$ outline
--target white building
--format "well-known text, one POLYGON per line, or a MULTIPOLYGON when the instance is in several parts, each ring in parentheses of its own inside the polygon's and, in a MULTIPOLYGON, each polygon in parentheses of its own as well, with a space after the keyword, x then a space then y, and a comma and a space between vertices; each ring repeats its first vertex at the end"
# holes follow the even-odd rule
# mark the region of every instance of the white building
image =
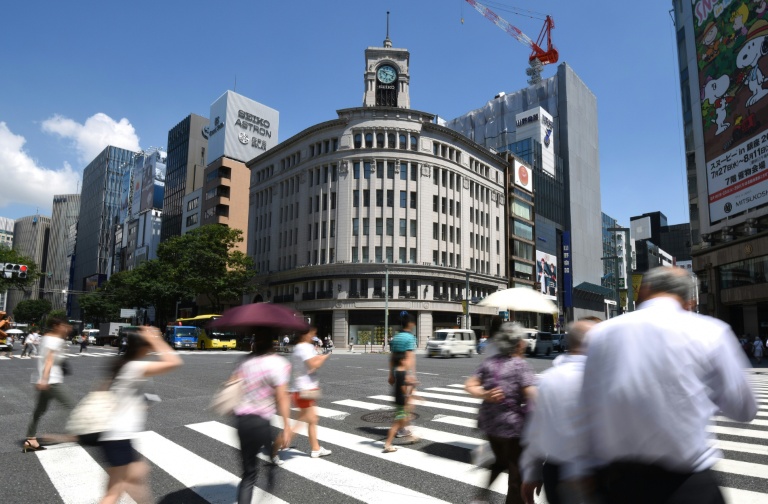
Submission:
MULTIPOLYGON (((508 267, 506 258, 507 194, 511 192, 505 174, 513 174, 512 163, 455 132, 435 123, 435 115, 409 109, 409 51, 392 48, 388 38, 383 48, 367 48, 363 107, 339 110, 337 119, 312 126, 247 163, 251 171, 247 250, 261 272, 259 282, 263 287, 253 300, 288 303, 311 319, 322 335, 332 335, 337 345, 373 341, 381 345, 384 335, 385 309, 388 305, 390 326, 399 324, 399 315, 403 310, 416 317, 418 342, 422 345, 435 329, 460 325, 465 300, 475 301, 507 285, 508 267)), ((497 311, 469 303, 472 327, 481 331, 497 311)), ((529 198, 531 192, 520 189, 529 198)))

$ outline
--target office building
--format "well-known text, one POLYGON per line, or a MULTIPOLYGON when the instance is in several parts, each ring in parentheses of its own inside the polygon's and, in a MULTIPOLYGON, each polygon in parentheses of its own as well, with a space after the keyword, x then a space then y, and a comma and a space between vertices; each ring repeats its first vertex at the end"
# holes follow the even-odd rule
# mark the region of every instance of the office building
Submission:
MULTIPOLYGON (((602 316, 605 299, 612 299, 614 294, 602 286, 600 180, 597 115, 597 99, 571 67, 564 63, 559 65, 554 76, 514 93, 501 93, 484 106, 445 123, 449 127, 487 148, 500 152, 511 152, 532 166, 534 194, 536 200, 535 235, 537 265, 548 264, 555 270, 556 300, 564 309, 566 319, 571 320, 590 315, 602 316)), ((546 292, 553 281, 545 268, 537 268, 537 287, 546 292)))
POLYGON ((339 110, 337 119, 313 125, 247 163, 250 170, 250 203, 248 251, 261 273, 257 280, 262 289, 250 301, 269 301, 289 304, 311 319, 322 335, 332 335, 336 345, 373 343, 381 346, 386 339, 385 326, 399 326, 399 314, 405 310, 416 318, 419 347, 438 329, 463 325, 464 306, 468 306, 471 327, 482 333, 497 309, 476 306, 477 300, 508 285, 508 246, 519 251, 517 261, 527 266, 514 281, 534 284, 533 225, 533 200, 528 169, 510 156, 502 157, 450 129, 436 123, 434 115, 409 108, 409 51, 392 47, 388 38, 382 47, 370 47, 365 51, 364 96, 362 107, 339 110), (511 219, 507 209, 519 199, 519 218, 511 219), (508 226, 520 233, 522 239, 507 241, 508 226), (525 178, 525 187, 515 188, 515 176, 525 178))
POLYGON ((211 123, 206 131, 208 135, 207 165, 204 174, 204 180, 199 203, 196 196, 187 199, 187 204, 195 209, 199 206, 201 213, 200 225, 221 224, 242 230, 244 241, 236 246, 245 253, 247 247, 248 235, 248 207, 250 171, 246 166, 246 162, 278 144, 279 112, 262 104, 231 91, 227 91, 211 105, 210 113, 211 123))
POLYGON ((45 298, 49 300, 54 310, 65 310, 68 296, 76 236, 77 223, 80 211, 80 194, 69 194, 67 195, 54 195, 53 201, 48 258, 47 277, 48 287, 45 298))
MULTIPOLYGON (((2 217, 0 217, 0 247, 12 248, 14 223, 13 219, 2 217)), ((2 291, 0 294, 0 311, 6 311, 7 295, 7 291, 2 291)))
POLYGON ((50 217, 37 215, 33 215, 16 219, 14 223, 13 240, 13 250, 33 261, 42 275, 38 282, 22 289, 16 288, 8 290, 7 311, 12 314, 14 308, 22 301, 42 298, 47 289, 48 253, 51 221, 50 217))
POLYGON ((719 318, 729 323, 737 334, 760 335, 764 340, 768 335, 768 173, 764 136, 768 128, 768 99, 760 67, 765 61, 765 51, 759 51, 765 41, 766 21, 763 16, 764 5, 759 2, 714 2, 673 0, 682 102, 682 113, 688 184, 693 269, 699 280, 699 311, 719 318))
MULTIPOLYGON (((120 223, 122 211, 128 212, 128 206, 123 211, 124 179, 126 174, 131 172, 140 157, 139 153, 112 146, 108 146, 84 169, 74 262, 73 282, 72 317, 80 317, 80 312, 75 294, 94 290, 104 283, 108 277, 110 262, 114 248, 114 226, 120 223)), ((131 201, 130 209, 140 205, 141 199, 137 197, 131 201)), ((132 183, 137 182, 129 177, 132 183)))
POLYGON ((600 284, 614 293, 611 300, 618 304, 607 303, 607 308, 611 316, 622 313, 627 307, 627 287, 630 283, 627 270, 627 250, 624 233, 609 230, 623 227, 616 219, 602 212, 602 244, 603 276, 600 284), (617 311, 616 306, 621 308, 617 311))
POLYGON ((666 216, 661 212, 657 211, 635 216, 630 218, 632 239, 639 241, 648 241, 654 246, 650 247, 641 247, 636 250, 638 257, 637 272, 644 272, 653 267, 660 266, 675 265, 677 261, 691 261, 691 229, 689 223, 669 225, 666 216), (650 257, 643 258, 638 255, 646 253, 650 253, 650 257))
POLYGON ((168 132, 166 171, 162 221, 161 240, 180 235, 187 230, 199 226, 201 206, 188 208, 190 194, 195 193, 199 196, 202 189, 208 141, 208 119, 191 113, 168 132))

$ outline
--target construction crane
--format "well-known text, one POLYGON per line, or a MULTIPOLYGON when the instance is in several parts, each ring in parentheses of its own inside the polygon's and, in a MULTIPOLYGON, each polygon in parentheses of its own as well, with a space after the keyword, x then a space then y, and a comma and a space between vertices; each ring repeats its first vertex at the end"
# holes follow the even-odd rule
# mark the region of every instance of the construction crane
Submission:
POLYGON ((487 19, 491 21, 518 41, 531 48, 532 51, 529 57, 529 68, 525 70, 529 78, 528 83, 532 85, 541 82, 541 73, 543 69, 543 65, 555 63, 559 60, 559 53, 552 43, 551 36, 551 30, 555 27, 553 19, 547 14, 545 21, 536 43, 518 28, 512 25, 489 8, 476 0, 465 0, 471 5, 481 14, 487 19), (541 46, 544 42, 546 36, 546 51, 541 46))

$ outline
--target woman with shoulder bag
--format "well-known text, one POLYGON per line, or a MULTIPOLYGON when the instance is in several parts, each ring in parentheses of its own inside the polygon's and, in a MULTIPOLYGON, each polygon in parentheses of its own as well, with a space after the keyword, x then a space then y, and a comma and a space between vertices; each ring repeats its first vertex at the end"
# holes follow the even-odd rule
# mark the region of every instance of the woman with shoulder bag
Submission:
POLYGON ((283 438, 285 442, 290 436, 290 407, 287 389, 290 378, 290 364, 284 357, 274 354, 273 337, 275 333, 274 329, 261 327, 256 329, 252 344, 252 351, 236 368, 229 381, 231 383, 239 380, 242 394, 233 411, 236 417, 236 426, 240 442, 243 472, 241 482, 238 488, 238 504, 251 504, 253 488, 256 483, 259 452, 265 447, 271 447, 273 461, 277 466, 282 463, 277 456, 272 444, 270 421, 277 411, 282 417, 284 424, 283 438))
MULTIPOLYGON (((316 400, 320 397, 320 389, 319 382, 315 373, 324 364, 331 354, 317 355, 312 342, 317 333, 316 327, 311 327, 309 331, 299 336, 292 355, 292 368, 293 382, 291 390, 294 404, 301 410, 298 420, 306 422, 311 450, 310 458, 317 458, 330 455, 332 451, 321 447, 317 437, 317 430, 318 418, 315 411, 316 400)), ((290 438, 284 446, 290 446, 290 438)))
POLYGON ((521 493, 521 478, 519 468, 519 459, 521 454, 520 439, 528 407, 535 398, 535 375, 532 369, 522 356, 526 346, 522 327, 515 323, 504 323, 493 337, 498 353, 484 360, 473 376, 466 381, 465 388, 472 396, 483 399, 479 412, 478 426, 486 435, 495 458, 491 471, 488 486, 474 503, 489 502, 489 488, 498 475, 507 469, 509 473, 506 504, 523 504, 521 493))
POLYGON ((109 476, 106 494, 100 504, 112 504, 118 502, 124 490, 139 504, 152 502, 146 482, 149 467, 134 449, 131 440, 139 433, 145 430, 147 406, 143 389, 148 377, 167 373, 181 366, 183 362, 177 353, 164 341, 158 328, 146 326, 134 332, 127 332, 125 351, 116 360, 110 369, 109 380, 109 390, 115 395, 115 407, 112 412, 109 430, 100 435, 99 443, 109 466, 107 470, 109 476), (142 360, 151 352, 156 352, 159 360, 153 361, 142 360))

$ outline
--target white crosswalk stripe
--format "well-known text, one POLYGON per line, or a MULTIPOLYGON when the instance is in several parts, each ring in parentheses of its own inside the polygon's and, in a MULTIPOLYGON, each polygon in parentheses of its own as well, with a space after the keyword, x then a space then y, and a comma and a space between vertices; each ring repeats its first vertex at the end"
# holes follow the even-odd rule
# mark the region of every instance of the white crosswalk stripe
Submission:
MULTIPOLYGON (((412 428, 421 441, 412 444, 407 438, 401 441, 395 453, 382 453, 387 425, 381 424, 360 430, 349 426, 369 412, 392 410, 394 398, 388 395, 377 395, 325 402, 316 408, 321 422, 316 431, 322 445, 335 451, 331 457, 316 460, 296 449, 280 452, 285 463, 275 470, 291 474, 291 481, 306 480, 306 484, 319 485, 351 499, 375 504, 464 502, 445 494, 435 495, 424 488, 409 488, 397 479, 397 471, 405 467, 447 484, 463 484, 475 491, 485 485, 489 472, 466 463, 468 456, 455 460, 457 449, 470 450, 485 442, 477 427, 478 401, 464 392, 462 384, 447 384, 417 392, 423 399, 415 407, 420 417, 412 428), (377 461, 375 473, 345 461, 344 453, 377 461), (442 455, 439 446, 452 448, 442 455)), ((728 504, 768 504, 768 421, 762 413, 758 419, 748 424, 740 424, 723 417, 715 417, 707 430, 723 439, 714 440, 716 446, 724 452, 724 458, 713 468, 737 488, 722 488, 728 504)), ((178 444, 189 438, 175 432, 162 434, 150 431, 142 433, 135 444, 137 450, 161 471, 153 472, 153 478, 170 478, 209 503, 234 503, 240 475, 196 453, 196 445, 178 444)), ((35 453, 64 504, 98 502, 104 489, 107 474, 86 450, 76 445, 63 445, 35 453)), ((236 430, 222 421, 208 421, 186 425, 186 429, 222 446, 240 449, 236 430)), ((254 502, 278 504, 296 500, 280 493, 279 485, 270 491, 255 488, 254 502)), ((503 474, 492 487, 497 499, 506 492, 507 476, 503 474)), ((292 421, 295 435, 307 437, 306 423, 292 421)), ((768 376, 753 375, 751 379, 768 386, 768 376)), ((282 428, 282 419, 276 417, 271 423, 282 428)), ((547 504, 543 496, 537 503, 547 504)), ((262 453, 261 458, 268 462, 268 456, 262 453)), ((123 503, 134 502, 126 498, 123 503)))

